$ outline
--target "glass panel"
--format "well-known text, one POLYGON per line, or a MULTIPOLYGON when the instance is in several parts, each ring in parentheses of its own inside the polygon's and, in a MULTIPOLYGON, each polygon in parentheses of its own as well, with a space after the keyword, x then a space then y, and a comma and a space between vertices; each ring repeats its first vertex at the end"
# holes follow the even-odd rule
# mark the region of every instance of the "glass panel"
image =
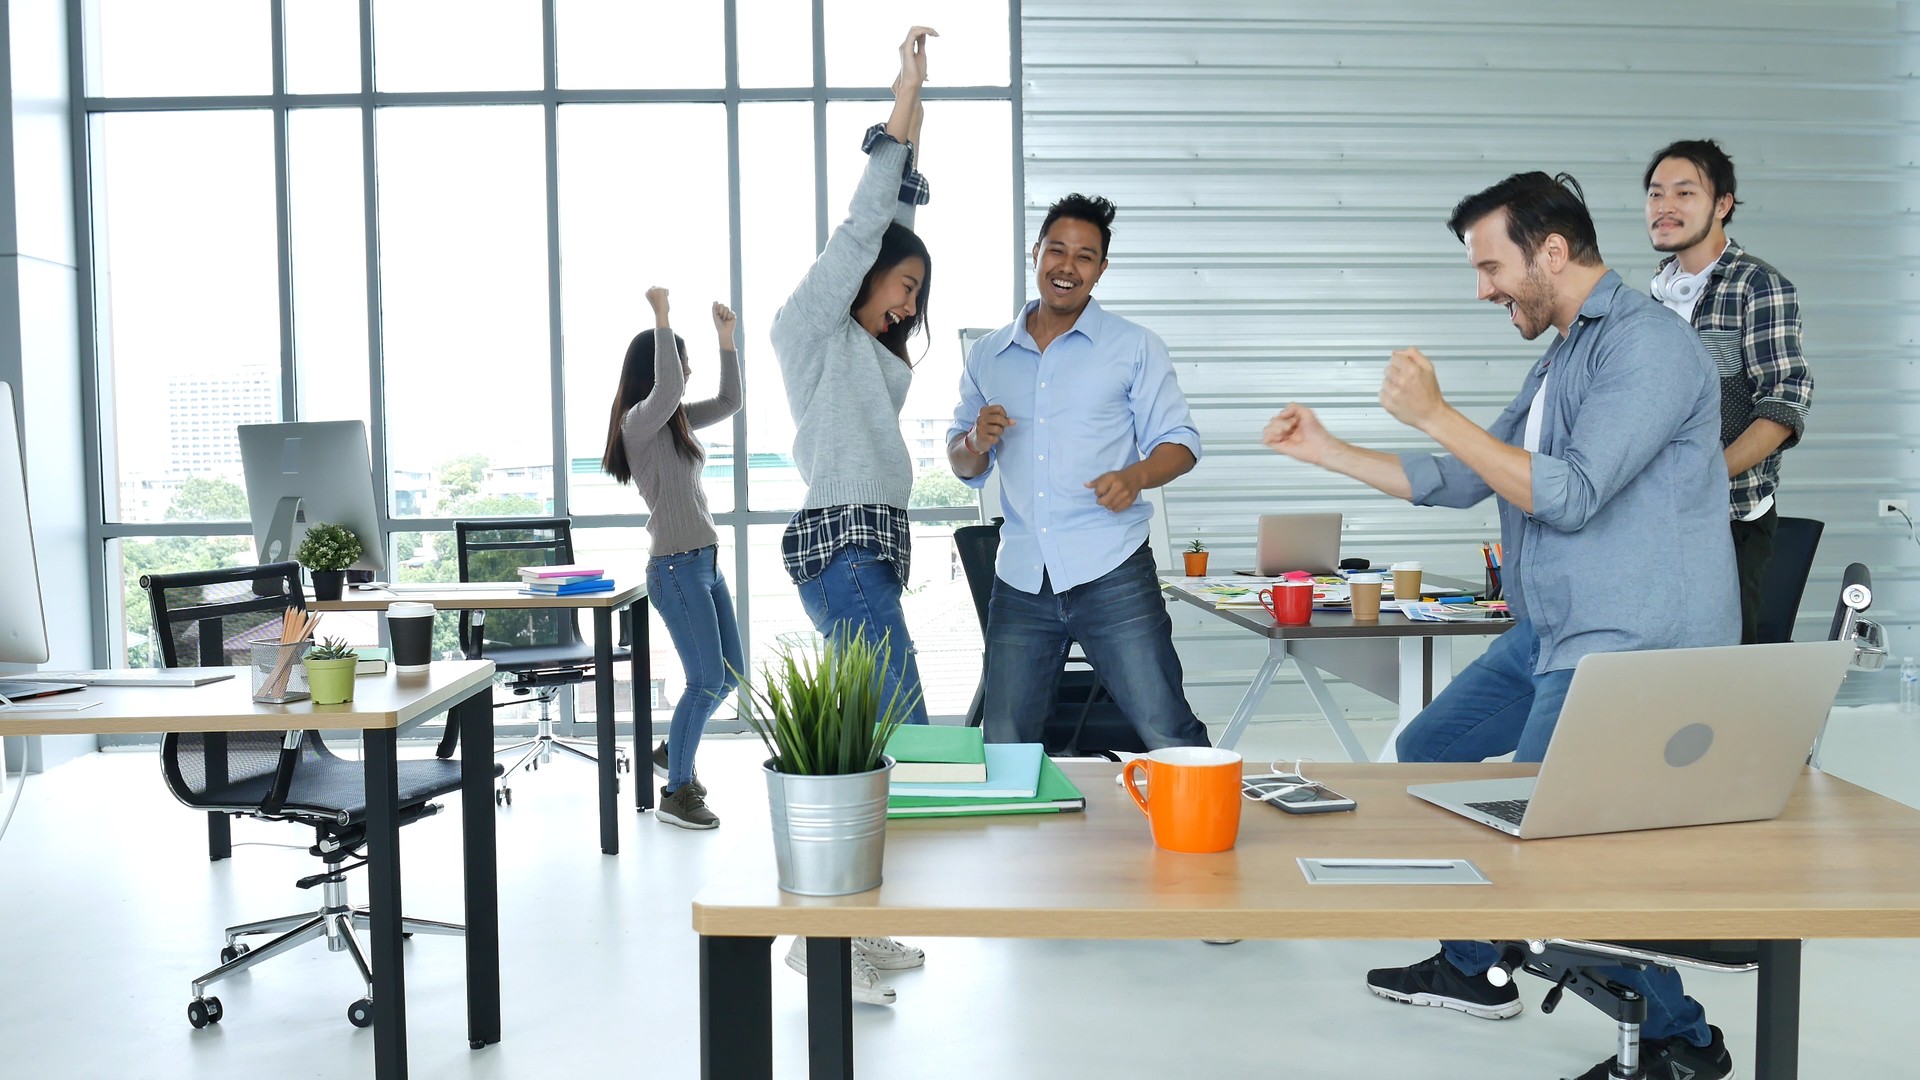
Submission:
POLYGON ((106 485, 109 521, 248 520, 244 499, 236 507, 194 497, 191 480, 241 482, 235 425, 279 419, 279 336, 271 116, 265 111, 107 114, 93 121, 92 167, 100 179, 95 228, 106 485))
MULTIPOLYGON (((243 536, 173 536, 152 538, 126 538, 108 541, 106 563, 109 570, 109 644, 112 666, 161 667, 160 644, 153 637, 152 611, 146 592, 139 585, 142 574, 186 572, 249 564, 253 559, 251 538, 243 536)), ((208 487, 208 496, 238 501, 240 517, 245 518, 245 493, 234 483, 229 489, 208 487)))
MULTIPOLYGON (((644 581, 648 559, 648 537, 642 529, 578 529, 574 530, 576 557, 604 570, 622 586, 644 581)), ((654 606, 649 603, 649 668, 652 684, 648 691, 651 720, 663 737, 671 721, 674 707, 685 692, 685 673, 668 630, 654 606)), ((734 529, 721 528, 717 557, 719 568, 737 605, 739 599, 734 572, 734 529)), ((631 713, 630 670, 624 663, 615 667, 615 722, 629 722, 631 713)), ((591 722, 594 708, 593 688, 586 684, 579 688, 579 715, 591 722)), ((731 698, 721 704, 713 719, 724 720, 737 716, 737 702, 731 698)), ((592 641, 592 618, 582 616, 582 635, 592 641)))
POLYGON ((349 93, 361 90, 359 14, 359 0, 284 0, 284 14, 287 90, 292 93, 349 93))
POLYGON ((357 109, 290 110, 289 115, 289 152, 294 345, 300 417, 304 420, 370 419, 361 110, 357 109))
MULTIPOLYGON (((669 289, 673 328, 686 343, 693 372, 686 401, 710 399, 718 390, 718 351, 710 304, 730 298, 725 111, 720 105, 572 105, 558 110, 563 333, 566 345, 567 439, 572 513, 634 513, 644 507, 633 491, 617 484, 600 470, 624 355, 631 338, 654 323, 643 293, 655 284, 669 289)), ((704 485, 711 511, 732 510, 733 426, 730 418, 696 433, 708 451, 704 485)))
POLYGON ((543 116, 539 107, 388 108, 377 114, 386 403, 392 514, 474 516, 549 513, 553 502, 543 116))
POLYGON ((376 88, 387 92, 534 89, 545 84, 541 73, 543 36, 540 0, 374 0, 376 88))
POLYGON ((92 58, 89 92, 105 96, 171 96, 222 94, 265 94, 271 92, 270 6, 258 0, 95 0, 99 20, 93 36, 99 50, 92 58))
MULTIPOLYGON (((933 258, 927 330, 909 348, 916 361, 914 381, 901 417, 902 429, 915 463, 915 506, 977 504, 977 493, 953 480, 945 457, 944 436, 957 402, 961 356, 956 332, 963 327, 1001 327, 1012 317, 1015 235, 1013 230, 1010 102, 935 102, 928 104, 919 166, 931 184, 933 199, 916 214, 916 227, 933 258)), ((857 151, 862 131, 880 115, 881 103, 831 103, 828 108, 830 209, 842 214, 867 159, 857 151)))
POLYGON ((742 280, 741 337, 746 380, 749 441, 749 503, 755 510, 789 510, 799 507, 806 490, 791 459, 794 428, 779 368, 768 338, 772 316, 785 301, 815 257, 812 107, 804 103, 766 103, 740 105, 742 280))
POLYGON ((736 0, 736 23, 738 78, 742 87, 809 87, 813 85, 812 22, 811 5, 793 0, 736 0))
POLYGON ((930 86, 1007 86, 1010 80, 1009 14, 1006 3, 987 0, 919 0, 903 5, 893 0, 824 0, 827 86, 836 87, 889 87, 899 70, 898 47, 909 25, 924 25, 938 30, 942 36, 930 43, 928 72, 930 86))
POLYGON ((556 10, 559 85, 569 88, 716 88, 724 85, 724 7, 720 0, 704 0, 675 4, 637 4, 629 0, 558 0, 556 10))

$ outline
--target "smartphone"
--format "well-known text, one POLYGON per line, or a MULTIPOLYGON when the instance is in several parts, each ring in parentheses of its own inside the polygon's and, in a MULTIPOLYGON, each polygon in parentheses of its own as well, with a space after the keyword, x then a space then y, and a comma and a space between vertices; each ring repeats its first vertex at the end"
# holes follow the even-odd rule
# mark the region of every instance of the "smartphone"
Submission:
POLYGON ((1251 792, 1261 794, 1294 785, 1306 784, 1264 800, 1289 813, 1302 814, 1353 810, 1357 805, 1353 799, 1344 796, 1316 782, 1306 781, 1297 775, 1280 774, 1261 777, 1245 777, 1242 784, 1251 792))

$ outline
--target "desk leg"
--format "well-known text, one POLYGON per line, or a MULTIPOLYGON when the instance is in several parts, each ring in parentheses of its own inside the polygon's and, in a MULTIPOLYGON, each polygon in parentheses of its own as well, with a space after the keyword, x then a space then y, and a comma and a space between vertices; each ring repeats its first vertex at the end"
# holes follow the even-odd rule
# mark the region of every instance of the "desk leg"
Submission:
POLYGON ((402 925, 397 768, 397 732, 393 729, 366 730, 362 736, 367 807, 367 859, 370 915, 369 933, 371 958, 376 1077, 380 1080, 403 1080, 407 1077, 405 988, 402 961, 402 925))
POLYGON ((630 676, 633 687, 633 743, 632 756, 634 775, 641 779, 633 787, 636 811, 653 810, 655 787, 651 772, 652 744, 650 650, 650 613, 649 600, 643 596, 632 606, 632 638, 630 642, 631 668, 630 676))
POLYGON ((1795 939, 1758 942, 1760 959, 1757 1011, 1757 1041, 1754 1074, 1757 1080, 1794 1080, 1798 1074, 1802 941, 1795 939))
MULTIPOLYGON (((596 735, 601 846, 604 854, 616 856, 619 852, 617 805, 618 783, 615 758, 614 703, 612 660, 613 636, 611 608, 594 608, 593 613, 595 640, 596 735)), ((636 702, 642 688, 634 687, 636 702)))
POLYGON ((1334 734, 1351 761, 1362 762, 1369 760, 1338 704, 1333 698, 1320 677, 1318 669, 1296 656, 1294 660, 1306 687, 1315 700, 1334 734))
POLYGON ((465 936, 470 1047, 474 1050, 501 1040, 500 972, 496 826, 493 797, 494 759, 483 749, 493 744, 492 688, 491 682, 455 706, 448 718, 448 727, 459 730, 462 743, 467 749, 461 760, 465 936))
POLYGON ((1432 682, 1432 638, 1422 636, 1398 638, 1398 719, 1376 761, 1397 762, 1397 738, 1430 700, 1436 690, 1432 682))
POLYGON ((1287 646, 1284 640, 1270 639, 1270 650, 1269 655, 1255 674, 1216 746, 1222 749, 1234 749, 1245 727, 1262 700, 1275 674, 1288 656, 1287 646))
POLYGON ((703 935, 700 939, 700 1035, 703 1080, 772 1080, 771 937, 722 937, 703 935))
POLYGON ((853 1043, 851 1007, 851 945, 849 939, 808 937, 807 941, 810 1080, 853 1080, 853 1043))
MULTIPOLYGON (((211 787, 227 783, 227 771, 226 734, 216 732, 203 735, 206 748, 207 783, 211 787)), ((226 813, 208 813, 208 836, 209 858, 212 862, 231 858, 231 819, 226 813)))

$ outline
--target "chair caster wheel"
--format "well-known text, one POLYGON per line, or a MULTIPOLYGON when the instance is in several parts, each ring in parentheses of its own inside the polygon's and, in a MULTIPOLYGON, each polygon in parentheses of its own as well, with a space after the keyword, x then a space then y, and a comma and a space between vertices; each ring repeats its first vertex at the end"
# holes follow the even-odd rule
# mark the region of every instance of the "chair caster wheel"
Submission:
POLYGON ((496 790, 496 806, 508 806, 512 805, 512 797, 510 788, 501 788, 496 790))
POLYGON ((372 1005, 370 999, 362 998, 352 1003, 347 1010, 347 1017, 352 1025, 358 1028, 365 1028, 371 1026, 373 1022, 372 1005))
POLYGON ((250 947, 245 944, 225 946, 220 953, 220 959, 223 964, 232 962, 250 951, 250 947))
POLYGON ((218 1023, 225 1015, 220 1000, 215 996, 192 1000, 188 1005, 187 1013, 190 1024, 196 1029, 202 1029, 210 1025, 218 1023))

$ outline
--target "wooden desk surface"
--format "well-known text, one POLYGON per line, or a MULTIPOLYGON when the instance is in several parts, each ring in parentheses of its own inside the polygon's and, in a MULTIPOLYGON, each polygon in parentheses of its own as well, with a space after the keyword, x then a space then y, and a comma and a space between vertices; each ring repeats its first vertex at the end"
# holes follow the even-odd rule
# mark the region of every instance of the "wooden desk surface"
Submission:
POLYGON ((188 731, 207 732, 309 728, 337 730, 398 728, 417 718, 438 713, 492 678, 495 666, 492 660, 434 662, 426 672, 364 675, 355 678, 354 702, 316 706, 309 699, 276 706, 252 701, 250 668, 237 668, 234 678, 195 687, 95 687, 46 699, 50 704, 100 701, 96 707, 78 712, 36 711, 29 706, 0 712, 0 735, 117 734, 188 731))
POLYGON ((626 607, 647 595, 644 579, 637 583, 602 592, 559 596, 535 596, 521 593, 517 584, 501 583, 496 586, 485 586, 478 583, 410 586, 397 590, 347 590, 339 601, 308 601, 309 609, 317 611, 384 611, 389 604, 397 602, 427 602, 442 610, 491 610, 517 608, 568 608, 585 609, 626 607))
MULTIPOLYGON (((1302 626, 1280 625, 1261 607, 1217 606, 1211 597, 1202 596, 1186 586, 1190 579, 1175 575, 1162 575, 1161 580, 1165 593, 1269 638, 1292 640, 1465 636, 1496 636, 1514 624, 1509 619, 1468 622, 1437 622, 1415 621, 1395 611, 1382 611, 1380 619, 1370 622, 1356 621, 1348 611, 1313 610, 1310 624, 1302 626)), ((1428 584, 1471 590, 1478 588, 1472 582, 1438 575, 1428 575, 1428 584)))
POLYGON ((805 898, 777 891, 770 835, 752 835, 697 895, 691 912, 695 931, 709 935, 924 936, 1083 938, 1398 938, 1402 937, 1771 938, 1920 937, 1920 812, 1822 773, 1804 775, 1782 817, 1772 821, 1522 842, 1406 795, 1409 783, 1531 774, 1533 765, 1314 764, 1308 774, 1358 801, 1356 811, 1297 816, 1247 802, 1236 849, 1216 855, 1176 854, 1153 847, 1144 818, 1113 780, 1118 765, 1071 763, 1064 766, 1089 800, 1086 813, 890 821, 883 886, 851 897, 805 898), (1294 860, 1301 857, 1467 857, 1492 879, 1492 886, 1309 886, 1294 860))

